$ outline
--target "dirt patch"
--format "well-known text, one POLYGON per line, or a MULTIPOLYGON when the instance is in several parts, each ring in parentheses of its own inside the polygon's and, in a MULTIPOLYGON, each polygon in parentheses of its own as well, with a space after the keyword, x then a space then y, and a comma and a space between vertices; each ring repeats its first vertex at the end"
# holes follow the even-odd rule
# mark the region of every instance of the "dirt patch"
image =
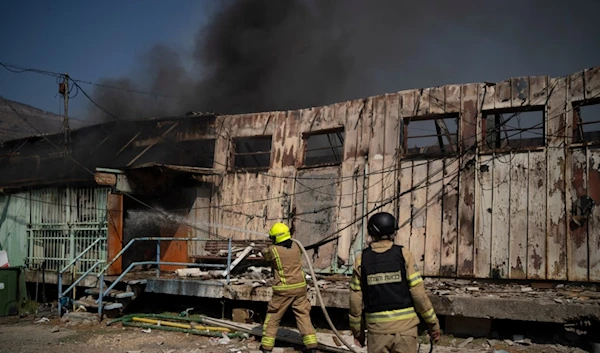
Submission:
MULTIPOLYGON (((55 353, 74 352, 97 353, 117 352, 146 353, 226 353, 247 352, 259 349, 259 342, 252 337, 248 339, 233 339, 227 344, 219 344, 218 339, 182 333, 162 331, 154 329, 147 333, 138 328, 123 327, 119 324, 108 326, 104 323, 85 326, 69 326, 54 318, 48 322, 34 323, 34 318, 12 319, 0 319, 0 353, 55 353)), ((512 346, 498 340, 491 347, 488 339, 476 339, 461 347, 465 339, 443 336, 442 342, 433 349, 436 353, 470 353, 493 352, 493 349, 503 349, 508 352, 531 353, 541 353, 586 352, 576 348, 554 345, 538 345, 524 346, 516 344, 512 346)), ((284 347, 284 352, 296 352, 295 347, 284 347)), ((429 346, 424 344, 419 351, 424 352, 429 351, 429 346)))

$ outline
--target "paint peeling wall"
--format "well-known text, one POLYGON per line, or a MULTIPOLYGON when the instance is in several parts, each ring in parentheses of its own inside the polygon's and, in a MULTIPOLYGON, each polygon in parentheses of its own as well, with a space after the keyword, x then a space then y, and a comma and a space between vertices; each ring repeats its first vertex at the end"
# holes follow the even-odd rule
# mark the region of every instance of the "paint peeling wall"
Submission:
MULTIPOLYGON (((340 238, 317 249, 313 255, 314 263, 323 271, 348 271, 356 253, 367 240, 362 215, 376 208, 395 214, 401 223, 396 242, 409 247, 426 276, 587 281, 600 281, 600 207, 595 207, 591 213, 576 219, 581 225, 573 226, 572 205, 586 195, 600 204, 600 148, 593 144, 577 144, 573 138, 573 103, 596 102, 600 95, 600 69, 596 67, 564 77, 516 77, 497 83, 475 83, 410 90, 304 110, 218 117, 214 168, 223 172, 215 179, 210 216, 214 222, 266 233, 273 222, 283 220, 293 225, 297 237, 307 246, 334 234, 340 238), (433 157, 407 156, 401 136, 402 122, 407 118, 441 117, 453 113, 459 114, 457 152, 433 157), (540 146, 527 148, 490 150, 485 148, 486 113, 510 111, 517 115, 534 108, 541 109, 544 116, 540 146), (343 127, 345 136, 343 159, 340 165, 310 168, 303 166, 306 134, 343 127), (270 169, 245 173, 231 170, 232 137, 273 136, 270 169)), ((219 235, 243 238, 246 234, 218 228, 219 235)))

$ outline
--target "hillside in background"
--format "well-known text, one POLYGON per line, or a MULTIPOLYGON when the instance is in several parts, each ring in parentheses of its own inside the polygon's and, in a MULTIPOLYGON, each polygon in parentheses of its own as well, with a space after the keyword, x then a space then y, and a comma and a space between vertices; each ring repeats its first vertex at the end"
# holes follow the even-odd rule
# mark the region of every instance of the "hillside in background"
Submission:
MULTIPOLYGON (((41 110, 31 106, 4 98, 0 95, 0 142, 17 139, 40 134, 54 134, 61 131, 63 117, 59 115, 41 110), (29 124, 33 125, 36 129, 32 128, 29 124)), ((81 127, 85 125, 79 120, 70 119, 70 128, 73 130, 81 127)))

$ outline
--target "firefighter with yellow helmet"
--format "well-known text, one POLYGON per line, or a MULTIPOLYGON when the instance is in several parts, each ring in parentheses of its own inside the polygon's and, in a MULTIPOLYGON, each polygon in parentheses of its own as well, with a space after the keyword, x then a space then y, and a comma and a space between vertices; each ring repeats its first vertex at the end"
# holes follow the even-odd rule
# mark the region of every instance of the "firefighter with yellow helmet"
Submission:
POLYGON ((291 235, 289 227, 279 222, 273 225, 269 232, 269 237, 274 243, 262 252, 265 260, 270 261, 274 275, 273 294, 268 306, 267 312, 263 326, 263 336, 261 342, 262 350, 268 352, 274 348, 278 328, 281 320, 288 308, 291 307, 295 315, 297 326, 303 338, 303 342, 309 352, 314 352, 317 346, 316 332, 312 324, 310 316, 311 306, 307 296, 307 286, 305 274, 302 268, 301 250, 297 244, 291 240, 291 235))

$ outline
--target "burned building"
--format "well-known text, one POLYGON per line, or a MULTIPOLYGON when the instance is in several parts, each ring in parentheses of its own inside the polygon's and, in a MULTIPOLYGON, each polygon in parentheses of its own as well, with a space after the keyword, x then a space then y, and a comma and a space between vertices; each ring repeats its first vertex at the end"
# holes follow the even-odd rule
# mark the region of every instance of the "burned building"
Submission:
MULTIPOLYGON (((73 131, 69 147, 60 143, 61 135, 38 136, 3 143, 0 182, 5 219, 0 237, 32 270, 42 262, 55 264, 45 268, 56 271, 99 238, 97 250, 79 262, 111 261, 133 237, 149 236, 228 239, 259 241, 272 223, 282 219, 292 225, 296 237, 310 249, 315 267, 322 273, 349 273, 355 256, 367 241, 365 217, 379 209, 397 215, 401 226, 395 241, 411 249, 425 277, 513 280, 517 279, 600 282, 600 208, 593 206, 600 201, 600 112, 592 106, 600 102, 600 67, 594 67, 563 77, 528 76, 511 78, 497 83, 471 83, 411 90, 313 108, 238 115, 199 114, 132 122, 117 121, 73 131), (167 223, 151 215, 171 215, 167 223), (151 220, 140 225, 143 216, 151 220)), ((154 245, 139 247, 111 265, 108 274, 120 274, 130 262, 155 257, 158 250, 163 261, 191 262, 208 254, 204 243, 171 242, 156 250, 154 245)))

